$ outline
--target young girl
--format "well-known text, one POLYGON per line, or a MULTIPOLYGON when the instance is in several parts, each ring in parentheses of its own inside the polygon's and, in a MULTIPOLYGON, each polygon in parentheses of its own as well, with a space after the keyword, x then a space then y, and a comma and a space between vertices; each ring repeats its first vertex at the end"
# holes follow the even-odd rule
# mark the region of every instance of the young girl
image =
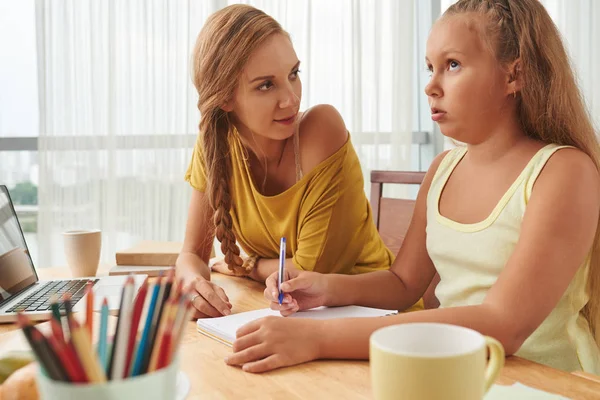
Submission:
POLYGON ((198 37, 193 56, 193 79, 199 95, 200 133, 186 177, 194 189, 191 201, 183 249, 176 263, 177 274, 194 286, 197 292, 191 300, 198 311, 194 317, 213 317, 230 314, 231 305, 224 291, 210 281, 210 271, 207 265, 215 234, 220 243, 226 262, 213 266, 214 271, 246 276, 261 281, 278 269, 280 237, 287 238, 286 266, 325 273, 353 274, 389 269, 394 255, 386 248, 377 232, 363 188, 361 167, 341 117, 332 106, 321 105, 304 112, 299 111, 302 88, 299 76, 299 62, 288 35, 275 20, 261 11, 246 5, 232 5, 217 12, 209 18, 198 37), (242 258, 236 240, 249 256, 242 258))
MULTIPOLYGON (((283 306, 272 303, 284 316, 308 307, 355 304, 390 309, 404 309, 421 296, 437 270, 442 280, 436 290, 441 308, 381 318, 318 321, 274 317, 250 323, 239 330, 228 364, 243 366, 244 371, 259 372, 320 358, 368 359, 368 337, 381 326, 413 322, 439 322, 465 326, 500 340, 508 355, 513 354, 563 370, 600 373, 599 328, 600 272, 597 231, 600 209, 599 147, 555 26, 538 0, 460 0, 443 15, 432 29, 427 46, 427 64, 432 76, 426 89, 433 117, 444 134, 467 145, 437 156, 422 185, 409 231, 391 270, 356 276, 326 275, 288 269, 289 280, 280 287, 286 293, 283 306)), ((275 274, 267 279, 266 298, 276 300, 275 274)))

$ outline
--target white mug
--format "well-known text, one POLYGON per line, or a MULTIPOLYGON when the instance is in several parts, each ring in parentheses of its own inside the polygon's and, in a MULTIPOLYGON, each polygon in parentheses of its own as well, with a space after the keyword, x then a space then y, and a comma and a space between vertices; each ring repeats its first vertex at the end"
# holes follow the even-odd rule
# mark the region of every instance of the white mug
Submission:
POLYGON ((73 277, 88 277, 96 275, 100 259, 101 243, 101 230, 71 230, 63 233, 65 256, 73 277))
POLYGON ((410 323, 390 326, 375 331, 370 337, 370 364, 372 384, 375 400, 396 399, 459 400, 481 400, 499 374, 504 364, 504 349, 498 341, 467 328, 452 325, 436 323, 410 323))

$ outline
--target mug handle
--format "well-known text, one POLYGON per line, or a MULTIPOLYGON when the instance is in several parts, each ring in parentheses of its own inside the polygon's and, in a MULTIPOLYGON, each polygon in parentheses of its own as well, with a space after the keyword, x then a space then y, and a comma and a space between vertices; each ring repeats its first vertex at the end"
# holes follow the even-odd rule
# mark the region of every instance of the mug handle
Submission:
POLYGON ((484 392, 487 392, 495 381, 503 367, 505 362, 505 352, 503 347, 501 343, 497 340, 493 338, 488 336, 484 336, 486 346, 489 350, 489 359, 485 371, 484 392))

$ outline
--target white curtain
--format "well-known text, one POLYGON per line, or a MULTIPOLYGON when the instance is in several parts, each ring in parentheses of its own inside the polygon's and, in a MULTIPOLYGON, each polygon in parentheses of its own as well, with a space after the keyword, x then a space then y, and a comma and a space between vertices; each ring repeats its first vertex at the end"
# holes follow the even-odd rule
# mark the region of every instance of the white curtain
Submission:
POLYGON ((578 78, 579 85, 584 95, 589 112, 594 121, 597 133, 600 134, 600 77, 597 72, 600 64, 600 3, 596 0, 541 0, 561 32, 578 78))
MULTIPOLYGON (((190 79, 189 61, 195 38, 209 14, 235 1, 133 0, 120 1, 66 0, 38 0, 36 4, 40 102, 39 160, 40 164, 38 234, 41 266, 64 264, 61 231, 77 228, 100 228, 103 232, 103 262, 113 263, 115 251, 143 239, 183 240, 190 190, 183 177, 196 137, 199 117, 196 107, 197 97, 190 79)), ((413 44, 413 0, 303 0, 264 0, 246 2, 264 10, 278 20, 291 36, 300 59, 304 87, 303 108, 322 103, 334 104, 343 115, 365 171, 365 187, 370 169, 408 169, 412 128, 411 83, 413 44)))

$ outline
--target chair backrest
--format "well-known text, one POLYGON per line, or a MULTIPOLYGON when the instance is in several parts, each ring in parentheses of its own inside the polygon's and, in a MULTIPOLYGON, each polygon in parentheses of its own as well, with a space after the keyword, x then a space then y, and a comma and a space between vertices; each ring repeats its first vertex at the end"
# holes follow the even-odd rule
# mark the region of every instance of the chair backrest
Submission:
MULTIPOLYGON (((383 198, 383 183, 406 184, 411 184, 420 185, 425 177, 425 172, 389 171, 371 171, 371 205, 373 210, 374 220, 380 235, 388 248, 396 255, 401 247, 411 221, 412 216, 415 204, 414 200, 405 199, 383 198)), ((432 281, 423 296, 424 305, 426 309, 433 309, 439 307, 439 302, 435 295, 435 289, 440 280, 439 275, 436 273, 432 281)))
POLYGON ((421 185, 426 172, 390 171, 371 171, 371 196, 370 200, 373 211, 374 220, 381 237, 388 248, 396 255, 401 246, 409 226, 412 216, 415 204, 415 200, 387 198, 383 197, 383 184, 408 184, 421 185))

